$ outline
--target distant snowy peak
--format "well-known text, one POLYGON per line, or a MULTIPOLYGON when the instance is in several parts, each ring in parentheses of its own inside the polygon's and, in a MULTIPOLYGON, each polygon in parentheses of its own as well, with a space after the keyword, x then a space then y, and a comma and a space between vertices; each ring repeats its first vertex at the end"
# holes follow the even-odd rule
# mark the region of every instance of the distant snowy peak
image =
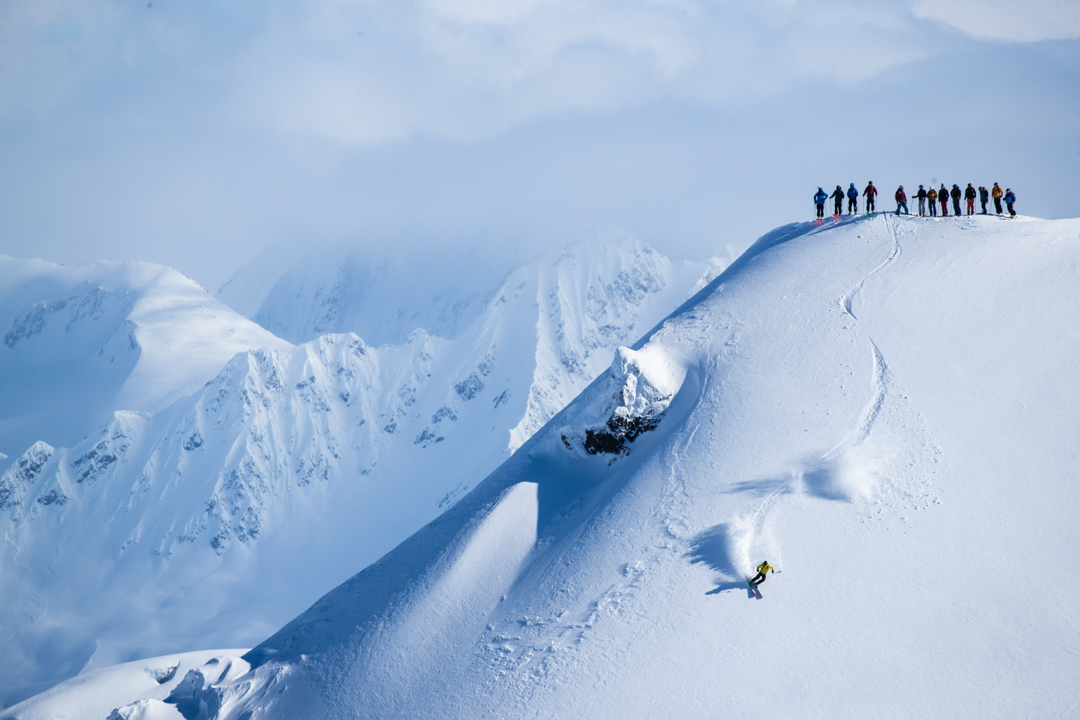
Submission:
POLYGON ((111 285, 89 278, 19 301, 6 326, 14 346, 0 345, 0 359, 42 357, 40 366, 24 370, 39 392, 10 407, 48 409, 47 424, 67 408, 80 407, 67 440, 37 430, 11 450, 0 471, 0 531, 9 541, 0 562, 0 587, 12 588, 12 606, 30 609, 0 619, 0 635, 19 638, 0 655, 0 671, 12 688, 27 688, 137 655, 166 653, 180 643, 220 647, 253 644, 349 574, 373 561, 457 502, 603 371, 612 370, 606 416, 587 417, 573 426, 582 432, 614 426, 626 441, 663 414, 672 391, 633 350, 615 350, 634 342, 719 271, 723 263, 673 263, 625 232, 585 236, 541 262, 509 269, 466 256, 399 265, 392 255, 366 264, 353 250, 302 259, 276 279, 261 306, 300 337, 316 328, 344 327, 292 346, 210 299, 194 284, 158 266, 141 284, 111 285), (67 617, 65 663, 38 664, 33 658, 53 656, 55 626, 37 610, 47 601, 50 618, 67 617), (89 599, 63 593, 56 576, 103 589, 89 599), (140 630, 117 627, 114 617, 129 612, 154 620, 140 630), (138 390, 180 394, 170 405, 156 409, 138 390), (394 341, 376 343, 357 328, 394 341), (199 603, 174 601, 196 591, 199 603))
POLYGON ((0 385, 0 449, 9 454, 20 452, 33 442, 42 439, 54 444, 70 444, 119 409, 153 412, 194 391, 215 375, 234 354, 256 347, 288 348, 287 344, 208 295, 198 284, 169 268, 145 263, 98 263, 68 267, 0 256, 0 375, 17 380, 0 385))
POLYGON ((451 339, 470 326, 483 309, 500 282, 515 265, 498 251, 433 245, 408 255, 403 247, 368 247, 346 243, 338 246, 316 246, 303 250, 293 248, 277 249, 252 261, 218 290, 218 297, 278 336, 295 343, 307 342, 322 334, 354 332, 373 345, 400 344, 417 328, 451 339))
POLYGON ((552 261, 535 267, 535 289, 537 305, 535 367, 525 414, 512 432, 511 447, 519 446, 569 402, 611 363, 615 346, 629 344, 723 270, 727 263, 717 258, 707 263, 674 263, 629 234, 612 231, 578 238, 552 261))

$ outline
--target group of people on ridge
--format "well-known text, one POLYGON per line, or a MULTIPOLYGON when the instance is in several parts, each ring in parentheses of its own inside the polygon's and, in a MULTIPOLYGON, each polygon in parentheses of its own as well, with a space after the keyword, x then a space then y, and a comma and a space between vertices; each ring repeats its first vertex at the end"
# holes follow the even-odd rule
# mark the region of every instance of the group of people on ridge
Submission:
MULTIPOLYGON (((950 190, 942 183, 938 191, 931 186, 927 191, 922 184, 913 197, 918 200, 919 216, 927 217, 927 205, 930 217, 937 217, 936 203, 940 202, 942 218, 949 216, 948 205, 951 198, 954 216, 962 216, 960 198, 966 199, 966 215, 975 215, 975 198, 979 197, 982 214, 988 214, 987 204, 992 197, 997 215, 1002 215, 1002 201, 1006 204, 1010 217, 1017 217, 1013 206, 1017 197, 1010 188, 1003 190, 996 181, 990 190, 981 186, 976 190, 970 182, 964 191, 955 183, 950 190)), ((818 220, 823 218, 826 201, 831 197, 834 202, 834 216, 842 215, 843 203, 846 196, 848 214, 857 214, 860 193, 852 182, 846 192, 838 184, 830 197, 820 186, 814 196, 818 220)), ((861 193, 865 200, 866 214, 875 213, 875 199, 878 191, 871 181, 861 193)), ((907 205, 908 199, 902 184, 893 195, 897 205, 896 214, 910 214, 907 205)))

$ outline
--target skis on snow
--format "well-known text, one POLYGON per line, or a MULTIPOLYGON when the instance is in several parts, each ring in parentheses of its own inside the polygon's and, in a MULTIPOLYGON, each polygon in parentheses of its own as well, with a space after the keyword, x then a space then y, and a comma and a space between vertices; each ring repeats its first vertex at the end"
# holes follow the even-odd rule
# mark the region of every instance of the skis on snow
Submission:
POLYGON ((760 592, 757 586, 748 580, 748 584, 752 592, 757 599, 764 599, 760 592))

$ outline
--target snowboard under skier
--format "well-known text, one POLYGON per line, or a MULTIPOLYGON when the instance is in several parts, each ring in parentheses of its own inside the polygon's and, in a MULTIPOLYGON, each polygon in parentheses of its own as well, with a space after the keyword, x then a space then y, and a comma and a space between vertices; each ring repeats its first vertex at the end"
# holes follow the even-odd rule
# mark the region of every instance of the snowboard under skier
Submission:
POLYGON ((878 192, 871 180, 864 190, 863 195, 865 199, 866 211, 867 214, 874 214, 875 210, 875 197, 878 192))
POLYGON ((765 581, 767 571, 768 572, 775 572, 775 568, 769 564, 767 560, 766 560, 756 568, 758 574, 747 582, 753 587, 756 587, 765 581))

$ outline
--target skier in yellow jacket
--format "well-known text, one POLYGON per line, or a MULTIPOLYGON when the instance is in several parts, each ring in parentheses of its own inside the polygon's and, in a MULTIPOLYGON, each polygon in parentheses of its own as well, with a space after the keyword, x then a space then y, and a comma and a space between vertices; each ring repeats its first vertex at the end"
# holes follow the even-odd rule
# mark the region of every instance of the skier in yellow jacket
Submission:
POLYGON ((765 561, 756 568, 758 573, 754 578, 749 581, 752 586, 756 586, 765 581, 766 573, 769 572, 775 572, 775 568, 768 563, 768 561, 765 561))

